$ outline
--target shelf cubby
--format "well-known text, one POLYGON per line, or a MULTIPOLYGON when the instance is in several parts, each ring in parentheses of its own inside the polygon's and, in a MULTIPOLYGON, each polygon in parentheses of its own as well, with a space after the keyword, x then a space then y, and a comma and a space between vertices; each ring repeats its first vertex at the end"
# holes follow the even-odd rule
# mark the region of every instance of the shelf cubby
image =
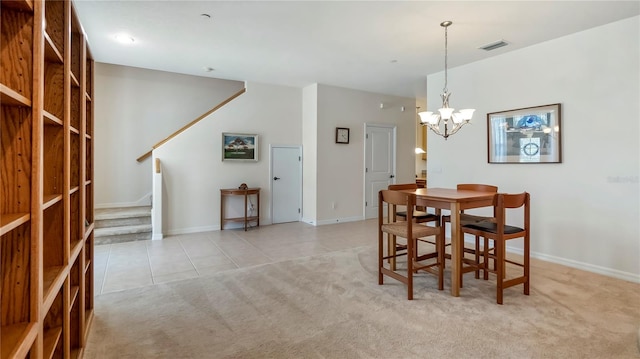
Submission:
POLYGON ((65 105, 64 98, 64 65, 61 63, 45 61, 44 66, 44 110, 53 116, 59 119, 64 119, 64 109, 65 105))
POLYGON ((72 85, 71 88, 71 94, 70 98, 71 102, 70 110, 70 126, 74 129, 79 133, 80 128, 81 112, 81 104, 80 89, 78 86, 72 85))
POLYGON ((71 50, 71 55, 70 64, 71 74, 76 80, 76 86, 80 86, 78 82, 81 78, 81 59, 83 47, 83 42, 82 29, 79 21, 76 15, 74 10, 71 16, 71 38, 70 42, 71 50))
POLYGON ((70 248, 71 250, 81 242, 84 238, 84 234, 82 230, 84 226, 82 225, 80 209, 81 209, 80 202, 80 194, 78 190, 70 195, 70 219, 69 223, 70 233, 70 248))
POLYGON ((51 291, 55 290, 60 283, 61 277, 64 273, 65 258, 64 243, 64 206, 62 201, 58 201, 43 212, 43 241, 42 245, 43 253, 42 263, 43 269, 43 287, 45 302, 49 299, 51 291))
POLYGON ((82 335, 81 331, 82 325, 82 319, 81 302, 83 298, 81 297, 80 292, 82 285, 82 281, 84 272, 82 266, 82 257, 78 256, 71 267, 69 276, 70 290, 70 307, 69 312, 70 322, 69 326, 70 336, 70 349, 72 353, 78 352, 82 344, 82 335))
POLYGON ((19 225, 29 220, 31 208, 31 199, 32 145, 31 141, 32 133, 32 125, 31 111, 28 107, 14 106, 7 106, 3 104, 1 108, 0 135, 1 170, 0 203, 0 232, 4 234, 19 225))
MULTIPOLYGON (((94 235, 92 230, 90 233, 85 242, 84 249, 84 284, 83 288, 84 292, 84 310, 85 312, 83 317, 85 322, 85 327, 89 327, 90 322, 93 316, 94 302, 94 266, 93 262, 94 254, 94 235)), ((92 229, 93 225, 91 225, 92 229)))
POLYGON ((38 333, 38 328, 35 322, 29 323, 19 323, 11 325, 3 326, 0 329, 0 333, 2 334, 0 346, 1 348, 1 358, 23 358, 30 357, 29 353, 38 333))
POLYGON ((94 62, 92 57, 88 48, 87 47, 86 52, 85 84, 86 86, 86 93, 88 100, 91 100, 93 93, 93 79, 94 81, 93 68, 94 62))
POLYGON ((93 148, 92 139, 85 138, 86 146, 86 151, 87 153, 85 164, 86 165, 85 172, 85 179, 87 180, 91 180, 93 172, 93 165, 92 156, 88 154, 92 153, 93 148))
POLYGON ((94 222, 93 197, 93 183, 91 182, 87 182, 89 183, 85 185, 86 190, 85 191, 86 195, 85 196, 85 217, 86 223, 91 224, 95 223, 94 222))
POLYGON ((44 0, 45 6, 44 12, 45 16, 45 37, 49 38, 52 44, 60 54, 64 54, 65 21, 65 7, 67 2, 60 0, 44 0))
POLYGON ((55 297, 43 320, 43 339, 44 343, 43 348, 43 358, 63 358, 64 352, 63 328, 65 311, 64 308, 63 288, 60 288, 55 297))
POLYGON ((43 190, 44 196, 61 194, 63 190, 64 170, 63 166, 64 146, 64 132, 62 126, 52 125, 44 125, 44 147, 43 190))
POLYGON ((78 187, 80 184, 80 166, 82 162, 81 151, 81 143, 80 136, 74 132, 70 132, 70 157, 71 161, 70 166, 70 184, 71 188, 78 187))
POLYGON ((2 281, 0 297, 3 303, 0 316, 0 333, 2 337, 1 347, 2 351, 2 358, 8 357, 12 353, 25 352, 25 342, 31 335, 30 342, 36 337, 31 333, 33 324, 37 319, 31 317, 31 311, 30 304, 32 299, 31 295, 32 289, 30 273, 31 261, 31 230, 30 223, 24 223, 0 237, 0 274, 2 281))
POLYGON ((26 3, 22 1, 2 1, 0 15, 1 30, 0 35, 0 44, 2 44, 2 48, 0 60, 2 64, 0 68, 0 84, 2 84, 2 103, 11 98, 17 98, 30 101, 32 97, 33 75, 33 54, 32 50, 33 46, 34 16, 32 12, 20 10, 20 5, 14 6, 9 5, 26 3))

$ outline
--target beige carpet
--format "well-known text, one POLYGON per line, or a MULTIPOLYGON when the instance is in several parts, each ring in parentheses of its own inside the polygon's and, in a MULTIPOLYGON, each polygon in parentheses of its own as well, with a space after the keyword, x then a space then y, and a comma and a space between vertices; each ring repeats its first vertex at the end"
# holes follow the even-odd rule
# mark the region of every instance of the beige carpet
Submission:
POLYGON ((438 291, 434 275, 422 274, 415 280, 415 300, 407 302, 405 286, 389 278, 382 287, 377 285, 376 253, 373 247, 362 248, 220 273, 214 276, 169 283, 102 295, 96 298, 95 314, 85 358, 639 358, 637 335, 640 322, 640 285, 539 261, 533 261, 531 296, 524 296, 520 287, 507 289, 503 306, 495 304, 495 281, 474 280, 472 273, 466 275, 460 298, 451 298, 447 279, 444 291, 438 291))

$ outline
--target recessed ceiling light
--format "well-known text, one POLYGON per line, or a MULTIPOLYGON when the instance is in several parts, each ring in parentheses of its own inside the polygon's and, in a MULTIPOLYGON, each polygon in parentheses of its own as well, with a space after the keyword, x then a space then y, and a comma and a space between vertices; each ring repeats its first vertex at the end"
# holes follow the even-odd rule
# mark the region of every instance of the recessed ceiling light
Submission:
POLYGON ((120 34, 116 34, 114 37, 115 40, 122 44, 133 44, 135 41, 135 39, 131 36, 125 33, 118 33, 120 34))

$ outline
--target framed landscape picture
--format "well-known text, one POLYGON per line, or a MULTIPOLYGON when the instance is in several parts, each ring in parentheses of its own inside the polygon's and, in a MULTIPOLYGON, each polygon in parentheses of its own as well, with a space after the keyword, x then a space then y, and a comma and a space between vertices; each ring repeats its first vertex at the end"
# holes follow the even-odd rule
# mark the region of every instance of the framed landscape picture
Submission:
POLYGON ((488 163, 561 163, 561 103, 497 112, 487 114, 488 156, 488 163))
POLYGON ((254 134, 228 133, 222 133, 222 161, 258 161, 258 135, 254 134))

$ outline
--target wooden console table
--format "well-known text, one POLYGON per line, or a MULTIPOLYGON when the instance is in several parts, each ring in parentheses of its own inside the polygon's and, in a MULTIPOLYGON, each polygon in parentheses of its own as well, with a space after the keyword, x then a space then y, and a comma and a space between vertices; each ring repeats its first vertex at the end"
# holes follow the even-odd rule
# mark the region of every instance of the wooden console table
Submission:
POLYGON ((249 188, 245 190, 234 188, 236 189, 220 189, 221 200, 220 201, 220 229, 223 230, 226 222, 244 222, 244 230, 247 231, 248 225, 251 222, 255 221, 257 226, 259 226, 260 210, 260 188, 249 188), (225 196, 244 196, 244 217, 225 218, 224 210, 225 196), (256 195, 257 199, 255 215, 249 217, 247 212, 248 196, 256 195))

